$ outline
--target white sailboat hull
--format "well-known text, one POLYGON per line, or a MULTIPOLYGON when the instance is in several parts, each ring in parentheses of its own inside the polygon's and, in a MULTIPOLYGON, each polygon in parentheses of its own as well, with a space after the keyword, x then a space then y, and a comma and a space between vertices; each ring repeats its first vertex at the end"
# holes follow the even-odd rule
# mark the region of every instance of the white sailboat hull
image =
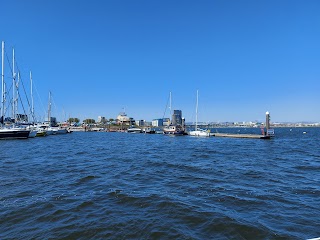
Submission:
POLYGON ((203 130, 193 130, 195 131, 190 131, 189 134, 191 136, 206 137, 210 137, 210 132, 203 130))

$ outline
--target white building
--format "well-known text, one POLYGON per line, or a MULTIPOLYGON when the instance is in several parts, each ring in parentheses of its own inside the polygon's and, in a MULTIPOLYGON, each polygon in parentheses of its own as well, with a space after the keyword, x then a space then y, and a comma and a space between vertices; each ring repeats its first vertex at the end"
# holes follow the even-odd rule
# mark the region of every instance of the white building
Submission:
POLYGON ((163 119, 156 119, 152 120, 152 126, 155 127, 163 126, 163 119))
POLYGON ((171 121, 170 122, 170 118, 163 118, 163 126, 169 126, 171 121))
POLYGON ((106 122, 106 118, 102 116, 98 116, 98 121, 96 122, 101 123, 102 123, 106 122))
POLYGON ((136 120, 135 122, 137 126, 145 126, 146 124, 145 125, 146 121, 144 120, 136 120))
POLYGON ((129 117, 123 112, 120 112, 122 113, 118 113, 120 114, 118 115, 116 120, 117 124, 129 125, 133 125, 135 124, 135 120, 134 119, 129 117))

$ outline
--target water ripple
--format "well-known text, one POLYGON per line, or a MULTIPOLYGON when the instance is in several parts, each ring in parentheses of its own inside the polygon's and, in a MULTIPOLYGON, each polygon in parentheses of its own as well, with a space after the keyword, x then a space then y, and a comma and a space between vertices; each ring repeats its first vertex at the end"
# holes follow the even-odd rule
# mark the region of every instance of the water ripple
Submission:
POLYGON ((0 160, 0 239, 7 239, 155 239, 305 239, 320 236, 318 199, 320 195, 319 180, 320 161, 319 152, 319 129, 309 129, 306 137, 299 131, 287 131, 287 129, 277 129, 277 137, 269 141, 247 139, 170 137, 161 135, 112 133, 76 133, 65 135, 31 139, 24 141, 7 141, 1 142, 3 149, 14 149, 18 151, 1 151, 0 160))

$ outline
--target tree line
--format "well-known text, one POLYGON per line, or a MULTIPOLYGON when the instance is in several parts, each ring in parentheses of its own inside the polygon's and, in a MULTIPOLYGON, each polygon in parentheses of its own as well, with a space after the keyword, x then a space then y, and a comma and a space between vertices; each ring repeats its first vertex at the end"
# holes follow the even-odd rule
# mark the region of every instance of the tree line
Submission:
MULTIPOLYGON (((80 121, 80 119, 78 118, 69 118, 68 121, 71 125, 71 123, 77 123, 77 125, 80 121)), ((86 119, 82 121, 84 122, 82 123, 89 124, 93 124, 97 122, 93 119, 86 119)), ((108 119, 110 120, 106 120, 106 119, 101 122, 102 124, 106 124, 108 122, 112 122, 115 120, 112 118, 108 119)))

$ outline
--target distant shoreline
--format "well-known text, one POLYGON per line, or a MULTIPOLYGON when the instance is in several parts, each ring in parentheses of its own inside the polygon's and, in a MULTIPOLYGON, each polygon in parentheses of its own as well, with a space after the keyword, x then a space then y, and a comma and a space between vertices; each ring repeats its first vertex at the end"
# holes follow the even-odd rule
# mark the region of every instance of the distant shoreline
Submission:
MULTIPOLYGON (((70 127, 70 130, 74 132, 122 132, 126 131, 129 126, 123 126, 121 129, 121 126, 110 126, 96 125, 98 126, 86 127, 87 128, 81 127, 70 127)), ((201 128, 210 128, 208 129, 217 128, 228 128, 232 129, 233 128, 239 128, 244 129, 246 128, 259 129, 262 127, 250 126, 232 126, 212 125, 197 125, 201 128)), ((287 125, 271 125, 271 128, 275 128, 273 129, 280 128, 319 128, 320 126, 320 125, 315 126, 305 125, 299 125, 295 126, 287 125)), ((163 127, 143 126, 137 126, 142 129, 149 128, 163 128, 163 127)), ((195 126, 193 125, 186 125, 186 128, 192 128, 195 126)))

